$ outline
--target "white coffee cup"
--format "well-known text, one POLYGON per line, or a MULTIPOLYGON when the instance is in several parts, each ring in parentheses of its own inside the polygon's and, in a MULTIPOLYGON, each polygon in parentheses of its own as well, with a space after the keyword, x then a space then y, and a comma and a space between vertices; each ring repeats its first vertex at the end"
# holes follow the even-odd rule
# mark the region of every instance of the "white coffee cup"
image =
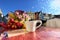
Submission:
POLYGON ((34 32, 37 28, 41 27, 42 23, 42 21, 40 20, 37 20, 33 21, 27 21, 25 22, 26 26, 26 30, 29 32, 34 32), (36 26, 38 22, 39 23, 41 23, 37 26, 36 26))

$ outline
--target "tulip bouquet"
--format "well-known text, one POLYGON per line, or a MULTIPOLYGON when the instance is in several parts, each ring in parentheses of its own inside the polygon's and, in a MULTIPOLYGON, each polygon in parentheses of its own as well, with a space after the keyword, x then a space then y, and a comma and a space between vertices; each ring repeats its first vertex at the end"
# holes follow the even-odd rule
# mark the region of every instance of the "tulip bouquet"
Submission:
POLYGON ((17 29, 26 29, 25 21, 27 21, 31 18, 26 14, 26 12, 19 10, 18 10, 13 13, 10 12, 8 15, 7 19, 7 23, 5 24, 4 22, 0 23, 0 27, 1 26, 5 29, 9 29, 7 30, 12 29, 12 30, 17 29))
POLYGON ((7 24, 8 29, 22 29, 26 28, 26 26, 24 22, 25 22, 25 18, 22 16, 24 16, 22 12, 22 14, 18 12, 14 12, 16 13, 9 13, 8 17, 9 17, 7 24))

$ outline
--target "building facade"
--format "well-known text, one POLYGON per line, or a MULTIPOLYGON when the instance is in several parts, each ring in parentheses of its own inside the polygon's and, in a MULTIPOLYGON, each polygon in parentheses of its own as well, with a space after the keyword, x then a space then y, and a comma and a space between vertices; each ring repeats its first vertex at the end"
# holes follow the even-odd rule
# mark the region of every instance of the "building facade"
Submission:
POLYGON ((33 12, 27 12, 27 13, 30 17, 33 21, 35 18, 35 16, 33 12))

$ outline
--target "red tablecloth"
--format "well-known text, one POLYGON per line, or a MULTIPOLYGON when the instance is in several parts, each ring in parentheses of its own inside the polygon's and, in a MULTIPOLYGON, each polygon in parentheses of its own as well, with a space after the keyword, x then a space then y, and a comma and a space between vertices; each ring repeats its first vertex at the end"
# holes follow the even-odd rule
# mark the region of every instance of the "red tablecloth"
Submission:
POLYGON ((60 40, 60 28, 47 28, 43 27, 38 29, 34 32, 32 32, 20 35, 8 38, 5 39, 8 40, 60 40))

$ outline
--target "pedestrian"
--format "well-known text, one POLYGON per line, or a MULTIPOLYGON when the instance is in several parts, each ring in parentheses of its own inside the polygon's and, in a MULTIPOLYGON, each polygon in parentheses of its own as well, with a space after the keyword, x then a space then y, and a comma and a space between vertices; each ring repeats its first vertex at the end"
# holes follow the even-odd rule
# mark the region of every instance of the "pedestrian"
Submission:
POLYGON ((5 32, 3 32, 2 40, 7 40, 8 36, 8 34, 5 30, 5 32))

